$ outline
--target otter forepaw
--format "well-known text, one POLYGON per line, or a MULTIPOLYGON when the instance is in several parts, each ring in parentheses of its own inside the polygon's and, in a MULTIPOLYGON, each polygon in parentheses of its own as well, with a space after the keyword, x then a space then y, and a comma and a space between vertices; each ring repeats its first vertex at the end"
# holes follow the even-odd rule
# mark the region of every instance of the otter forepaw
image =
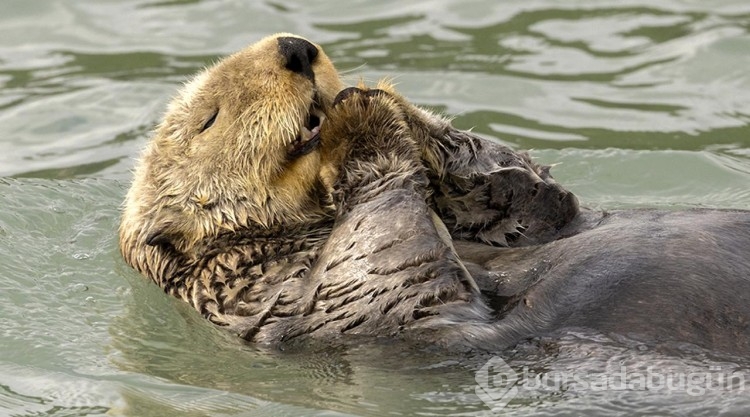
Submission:
MULTIPOLYGON (((427 185, 419 148, 412 136, 401 107, 391 94, 384 90, 351 87, 341 91, 334 100, 321 129, 323 166, 336 168, 329 170, 337 175, 334 181, 325 180, 334 192, 334 200, 340 208, 357 202, 366 201, 382 191, 397 188, 412 187, 418 184, 427 185)), ((326 179, 332 175, 325 175, 326 179)))
POLYGON ((419 156, 401 107, 396 99, 385 90, 351 87, 343 90, 334 99, 332 108, 321 130, 324 147, 333 148, 343 147, 348 149, 346 160, 357 160, 378 158, 393 154, 417 161, 419 156))

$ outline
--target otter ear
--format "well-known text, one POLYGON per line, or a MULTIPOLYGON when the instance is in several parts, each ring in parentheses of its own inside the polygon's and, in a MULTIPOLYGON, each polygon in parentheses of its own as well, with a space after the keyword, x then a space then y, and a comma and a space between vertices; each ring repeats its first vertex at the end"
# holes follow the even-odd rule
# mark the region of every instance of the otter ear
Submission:
POLYGON ((164 220, 160 221, 158 220, 154 222, 152 227, 146 236, 145 243, 150 246, 168 246, 175 247, 181 236, 180 232, 172 221, 164 220))
POLYGON ((165 230, 159 229, 151 232, 147 235, 145 243, 150 246, 155 246, 172 245, 172 240, 165 230))

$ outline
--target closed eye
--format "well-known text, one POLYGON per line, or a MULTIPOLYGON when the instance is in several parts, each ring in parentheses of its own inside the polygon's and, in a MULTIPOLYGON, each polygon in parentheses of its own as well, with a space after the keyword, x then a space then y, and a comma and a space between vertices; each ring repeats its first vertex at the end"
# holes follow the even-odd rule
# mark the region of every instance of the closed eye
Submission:
POLYGON ((218 109, 205 123, 201 129, 200 132, 201 133, 210 128, 215 122, 218 115, 218 109))

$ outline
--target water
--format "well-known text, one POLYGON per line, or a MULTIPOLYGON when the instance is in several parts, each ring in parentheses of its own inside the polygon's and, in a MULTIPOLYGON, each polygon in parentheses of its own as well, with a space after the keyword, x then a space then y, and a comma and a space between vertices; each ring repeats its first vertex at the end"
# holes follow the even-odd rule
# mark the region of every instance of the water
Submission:
MULTIPOLYGON (((750 209, 750 5, 741 0, 623 1, 387 1, 299 1, 243 2, 184 0, 123 1, 3 0, 0 13, 0 416, 389 415, 487 415, 490 409, 476 396, 474 375, 491 356, 417 352, 384 344, 310 347, 304 351, 280 352, 249 346, 215 328, 130 270, 118 257, 115 235, 119 205, 127 188, 133 161, 178 85, 198 69, 270 33, 289 30, 320 42, 351 82, 391 77, 412 101, 455 116, 454 124, 504 142, 554 166, 553 174, 591 207, 710 207, 750 209)), ((500 354, 518 374, 607 376, 624 366, 631 375, 651 368, 667 374, 747 372, 750 362, 684 346, 654 348, 613 336, 571 333, 560 341, 537 340, 500 354)), ((511 415, 744 415, 750 406, 747 393, 728 387, 699 394, 682 389, 620 390, 553 384, 550 389, 521 390, 503 413, 511 415)))

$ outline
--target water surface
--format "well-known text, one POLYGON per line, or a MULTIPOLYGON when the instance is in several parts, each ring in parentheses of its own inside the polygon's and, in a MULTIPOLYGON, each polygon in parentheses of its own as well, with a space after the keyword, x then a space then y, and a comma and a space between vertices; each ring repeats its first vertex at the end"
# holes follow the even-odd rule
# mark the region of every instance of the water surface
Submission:
MULTIPOLYGON (((416 351, 387 345, 319 346, 296 352, 280 352, 246 345, 208 324, 187 307, 168 298, 121 262, 116 246, 117 216, 134 161, 172 95, 185 78, 227 54, 272 33, 288 30, 320 43, 351 82, 392 77, 405 95, 418 104, 454 116, 454 124, 519 149, 529 149, 542 163, 555 164, 552 173, 589 207, 750 208, 750 5, 740 0, 624 1, 474 1, 370 2, 300 1, 240 2, 222 1, 4 0, 0 12, 0 415, 78 416, 329 415, 486 415, 490 409, 475 395, 475 373, 491 356, 416 351)), ((515 371, 554 374, 614 372, 622 366, 633 372, 651 367, 674 373, 747 372, 749 362, 686 346, 652 347, 611 335, 594 335, 581 332, 556 340, 535 340, 500 355, 515 371)), ((742 415, 750 405, 746 391, 723 389, 695 395, 682 390, 580 390, 570 385, 520 393, 502 412, 509 415, 742 415)))

